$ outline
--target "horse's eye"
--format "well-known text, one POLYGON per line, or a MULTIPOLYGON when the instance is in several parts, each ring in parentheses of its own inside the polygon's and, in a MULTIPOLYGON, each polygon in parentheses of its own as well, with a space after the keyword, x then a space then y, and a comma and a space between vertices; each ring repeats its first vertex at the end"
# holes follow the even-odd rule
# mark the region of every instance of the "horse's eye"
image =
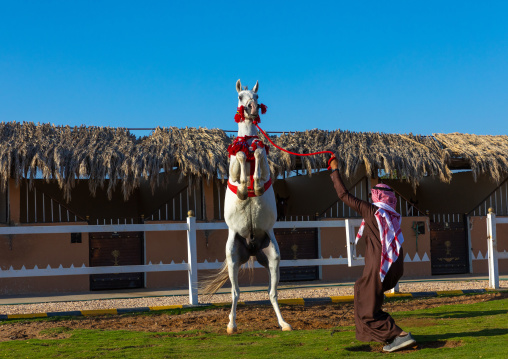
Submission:
POLYGON ((241 94, 239 97, 240 102, 241 101, 243 101, 243 97, 241 94))

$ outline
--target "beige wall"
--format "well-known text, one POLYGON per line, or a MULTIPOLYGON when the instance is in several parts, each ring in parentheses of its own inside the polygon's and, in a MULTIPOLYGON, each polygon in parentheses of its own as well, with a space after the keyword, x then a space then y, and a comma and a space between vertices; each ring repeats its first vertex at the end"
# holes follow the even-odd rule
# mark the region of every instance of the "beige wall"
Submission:
MULTIPOLYGON (((177 263, 188 262, 187 247, 187 236, 185 231, 172 231, 170 232, 145 232, 145 263, 150 263, 157 264, 161 262, 167 264, 172 262, 177 263)), ((147 273, 146 278, 145 287, 151 289, 157 289, 174 286, 175 287, 183 287, 188 284, 188 280, 187 271, 175 271, 173 272, 161 272, 147 273)), ((168 222, 148 221, 147 223, 170 223, 168 222)))
MULTIPOLYGON (((473 267, 472 269, 472 273, 477 274, 488 274, 487 244, 487 231, 486 226, 487 220, 487 216, 478 216, 476 217, 470 217, 471 248, 474 258, 472 262, 473 267), (486 259, 474 259, 480 256, 486 259)), ((497 241, 497 248, 498 252, 508 251, 508 224, 499 224, 496 229, 497 241)), ((498 262, 499 274, 508 274, 508 259, 500 259, 498 262)))
MULTIPOLYGON (((89 245, 87 233, 82 233, 82 243, 71 243, 71 234, 43 234, 21 235, 0 235, 0 266, 2 270, 8 270, 11 266, 15 269, 21 269, 23 265, 27 269, 33 269, 36 264, 40 268, 46 268, 49 264, 53 269, 59 266, 68 267, 72 264, 76 266, 89 265, 89 245)), ((40 277, 24 278, 12 278, 0 279, 0 294, 5 295, 41 293, 89 291, 89 278, 87 274, 79 276, 40 277)), ((60 223, 58 224, 37 224, 41 226, 69 225, 70 223, 60 223)), ((72 223, 77 225, 87 223, 72 223)))
MULTIPOLYGON (((161 262, 166 264, 171 262, 180 263, 188 261, 187 244, 187 234, 183 231, 173 231, 171 232, 145 232, 146 244, 146 263, 157 263, 161 262)), ((227 230, 215 230, 211 231, 197 231, 196 241, 197 251, 197 259, 198 263, 206 261, 213 262, 217 260, 222 263, 225 259, 225 247, 227 240, 227 230)), ((177 271, 173 272, 147 273, 146 282, 146 287, 150 289, 163 288, 184 287, 188 287, 188 276, 186 271, 177 271)), ((205 276, 214 272, 212 271, 199 271, 199 276, 205 276)), ((170 222, 155 222, 150 221, 149 223, 172 223, 170 222)))
POLYGON ((428 217, 403 217, 401 227, 404 238, 403 248, 405 252, 404 278, 416 278, 424 276, 431 276, 431 265, 430 258, 431 260, 429 220, 428 217), (419 222, 425 222, 425 234, 418 234, 418 242, 416 244, 417 239, 413 227, 414 222, 419 222), (407 256, 410 256, 411 262, 407 261, 407 256), (425 257, 429 259, 426 261, 422 261, 425 257), (418 251, 416 251, 417 244, 418 244, 418 251))

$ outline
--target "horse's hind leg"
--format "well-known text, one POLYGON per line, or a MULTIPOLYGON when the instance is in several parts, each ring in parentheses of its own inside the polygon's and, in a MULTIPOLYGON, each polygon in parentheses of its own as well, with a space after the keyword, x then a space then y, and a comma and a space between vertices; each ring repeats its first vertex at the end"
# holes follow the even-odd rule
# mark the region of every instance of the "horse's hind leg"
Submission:
POLYGON ((227 329, 227 334, 233 334, 237 332, 236 319, 236 310, 240 292, 238 280, 239 267, 248 260, 249 256, 242 244, 236 241, 236 233, 229 229, 228 240, 226 246, 226 261, 228 266, 229 276, 231 284, 232 302, 231 311, 229 317, 230 320, 227 329))
POLYGON ((292 329, 291 325, 284 321, 281 314, 277 299, 278 299, 277 288, 279 280, 279 274, 280 252, 272 229, 268 232, 269 238, 269 243, 261 248, 259 253, 257 255, 258 262, 267 268, 269 272, 269 289, 268 287, 269 298, 276 314, 279 325, 283 331, 291 331, 292 329))

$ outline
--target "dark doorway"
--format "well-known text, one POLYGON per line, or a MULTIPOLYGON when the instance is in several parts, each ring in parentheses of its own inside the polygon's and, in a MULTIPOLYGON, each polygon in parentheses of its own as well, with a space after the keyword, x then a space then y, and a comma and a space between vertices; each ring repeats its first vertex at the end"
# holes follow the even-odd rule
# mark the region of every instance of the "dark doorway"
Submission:
POLYGON ((431 257, 432 275, 449 274, 461 274, 469 272, 469 263, 466 226, 465 215, 457 215, 450 217, 452 215, 442 215, 441 220, 430 223, 431 257), (450 221, 450 218, 458 218, 454 221, 450 221))
MULTIPOLYGON (((304 259, 318 259, 318 232, 317 228, 308 228, 306 229, 275 229, 274 231, 279 247, 281 255, 281 260, 304 259)), ((280 281, 307 281, 319 279, 319 266, 308 266, 304 267, 280 267, 280 281)))
MULTIPOLYGON (((90 242, 90 267, 105 266, 114 266, 137 265, 143 264, 143 232, 116 232, 114 233, 90 233, 89 244, 90 242)), ((142 288, 144 285, 144 276, 142 271, 138 273, 98 274, 90 275, 90 290, 106 290, 115 289, 142 288)))

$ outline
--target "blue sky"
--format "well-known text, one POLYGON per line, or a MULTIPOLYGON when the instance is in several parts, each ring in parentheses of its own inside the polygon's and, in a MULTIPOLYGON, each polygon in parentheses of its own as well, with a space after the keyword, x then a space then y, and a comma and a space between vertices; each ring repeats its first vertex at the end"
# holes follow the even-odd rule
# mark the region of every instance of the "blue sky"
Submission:
POLYGON ((29 121, 62 125, 91 125, 135 128, 160 126, 203 127, 236 130, 234 118, 237 103, 235 83, 238 78, 251 88, 258 79, 260 101, 269 107, 260 125, 267 131, 301 131, 313 128, 424 134, 457 132, 483 134, 507 134, 508 102, 508 2, 502 1, 305 1, 272 1, 251 2, 171 1, 0 1, 0 121, 29 121))

